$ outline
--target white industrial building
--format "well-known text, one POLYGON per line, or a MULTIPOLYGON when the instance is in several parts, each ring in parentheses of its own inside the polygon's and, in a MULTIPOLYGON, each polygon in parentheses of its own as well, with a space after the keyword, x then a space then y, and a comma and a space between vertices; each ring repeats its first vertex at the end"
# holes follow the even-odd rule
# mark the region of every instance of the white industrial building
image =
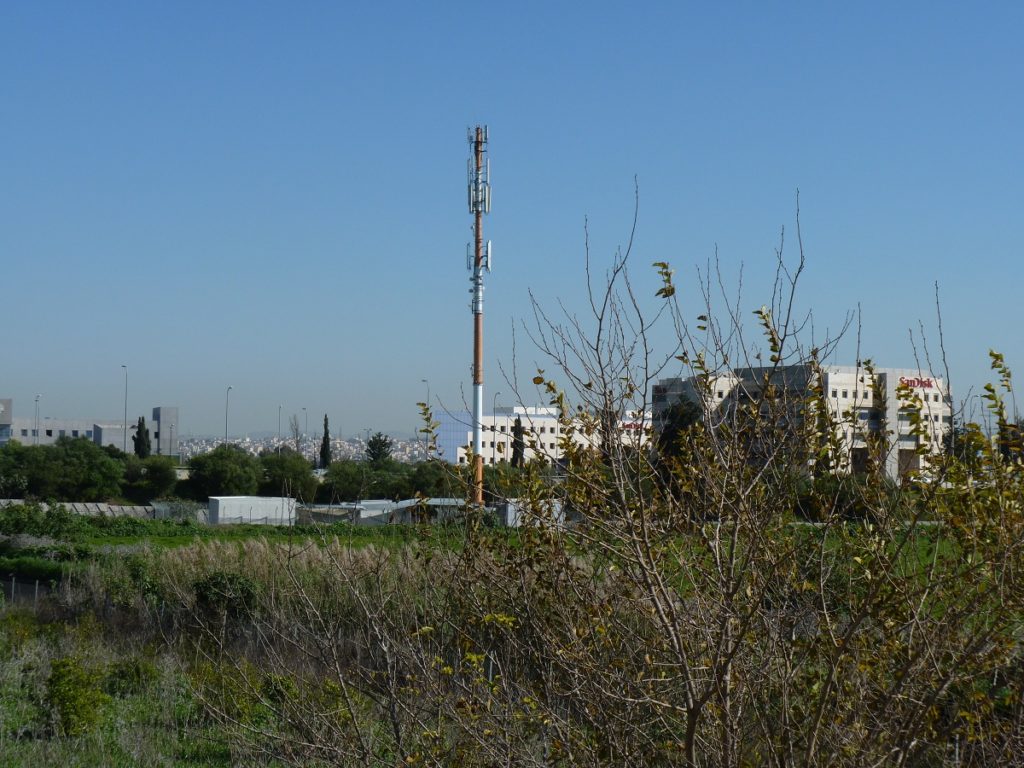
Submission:
MULTIPOLYGON (((53 445, 62 437, 87 439, 101 446, 111 446, 131 452, 133 448, 132 437, 136 423, 130 421, 127 425, 121 420, 69 419, 57 419, 41 415, 34 415, 30 417, 15 417, 13 399, 0 399, 0 446, 14 439, 25 446, 40 445, 53 445)), ((158 455, 178 456, 178 407, 161 406, 152 409, 152 418, 147 423, 151 438, 151 453, 158 455)))
MULTIPOLYGON (((924 469, 920 448, 924 449, 926 465, 927 455, 941 452, 943 439, 952 426, 952 404, 944 379, 916 369, 878 368, 869 371, 861 366, 829 366, 820 367, 821 392, 844 454, 838 458, 840 469, 858 472, 867 466, 869 459, 869 437, 885 436, 882 451, 886 474, 896 480, 911 471, 924 469), (915 406, 919 406, 920 423, 915 427, 912 416, 915 406)), ((701 407, 708 423, 727 416, 731 407, 740 401, 760 400, 765 387, 769 386, 800 408, 813 388, 819 384, 818 374, 809 364, 787 366, 744 368, 700 380, 695 377, 663 379, 653 387, 652 400, 656 428, 662 423, 669 408, 685 398, 701 407)))
MULTIPOLYGON (((511 463, 516 422, 523 428, 524 458, 526 462, 538 459, 557 463, 563 456, 564 428, 558 417, 558 409, 544 406, 515 406, 495 409, 491 414, 482 415, 482 457, 485 464, 511 463)), ((468 411, 444 412, 438 416, 437 445, 437 457, 452 464, 465 464, 472 441, 472 415, 468 411)), ((640 446, 646 444, 649 437, 651 422, 650 414, 631 414, 618 425, 622 441, 640 446)), ((577 445, 593 442, 578 430, 573 430, 570 437, 577 445)))
POLYGON ((287 497, 219 496, 209 498, 206 523, 210 525, 241 524, 256 524, 282 526, 294 525, 296 518, 296 499, 287 497))

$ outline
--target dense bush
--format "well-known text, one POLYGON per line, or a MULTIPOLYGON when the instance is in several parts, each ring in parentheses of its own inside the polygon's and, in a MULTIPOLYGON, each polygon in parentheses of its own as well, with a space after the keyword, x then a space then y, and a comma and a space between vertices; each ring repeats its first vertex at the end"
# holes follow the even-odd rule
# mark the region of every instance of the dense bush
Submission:
POLYGON ((206 620, 235 627, 240 623, 254 616, 259 604, 260 585, 251 578, 238 572, 216 570, 201 577, 194 582, 193 589, 197 610, 206 620))
POLYGON ((103 676, 101 671, 92 667, 75 655, 54 660, 47 680, 46 702, 52 714, 55 724, 63 735, 72 736, 80 735, 96 727, 103 717, 103 710, 109 699, 102 689, 103 676))
POLYGON ((9 495, 23 495, 45 500, 99 502, 117 498, 121 492, 124 464, 86 438, 61 437, 51 446, 24 446, 16 441, 11 441, 0 447, 0 486, 9 495))
MULTIPOLYGON (((460 497, 465 493, 465 468, 457 468, 437 460, 408 464, 388 460, 374 464, 365 461, 341 460, 331 464, 326 473, 317 498, 321 502, 349 502, 367 499, 408 499, 416 497, 437 498, 460 497)), ((523 471, 506 464, 485 467, 485 484, 490 500, 514 497, 523 489, 523 471)))

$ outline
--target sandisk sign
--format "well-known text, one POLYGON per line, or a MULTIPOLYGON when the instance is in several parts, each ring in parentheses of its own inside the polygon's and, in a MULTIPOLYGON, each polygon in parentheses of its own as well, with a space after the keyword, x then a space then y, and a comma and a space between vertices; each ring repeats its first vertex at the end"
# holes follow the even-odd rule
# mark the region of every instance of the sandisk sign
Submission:
POLYGON ((929 389, 934 387, 933 379, 929 378, 912 378, 900 377, 899 382, 902 385, 912 388, 922 388, 929 389))

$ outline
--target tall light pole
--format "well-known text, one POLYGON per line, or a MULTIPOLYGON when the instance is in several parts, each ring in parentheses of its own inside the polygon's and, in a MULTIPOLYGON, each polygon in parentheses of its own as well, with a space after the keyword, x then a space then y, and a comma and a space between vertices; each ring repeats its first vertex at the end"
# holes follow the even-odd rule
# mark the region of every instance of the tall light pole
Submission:
POLYGON ((280 454, 281 446, 281 439, 282 435, 281 428, 281 424, 282 406, 283 405, 279 404, 278 411, 278 436, 277 453, 280 454))
POLYGON ((496 414, 496 403, 497 397, 501 394, 500 391, 496 391, 492 399, 492 423, 491 427, 492 435, 492 465, 496 464, 497 423, 496 414))
POLYGON ((307 408, 303 406, 302 411, 304 415, 304 428, 302 437, 303 451, 304 456, 304 445, 308 431, 308 415, 307 408))
POLYGON ((124 388, 124 415, 123 438, 123 452, 127 454, 127 433, 128 429, 127 422, 128 383, 128 370, 126 365, 122 364, 121 366, 124 370, 124 377, 125 381, 124 388))
POLYGON ((168 456, 173 458, 174 454, 173 447, 174 449, 174 425, 172 422, 169 426, 170 430, 169 448, 168 452, 168 456))
POLYGON ((34 444, 38 446, 39 436, 39 402, 41 394, 37 393, 35 396, 34 433, 34 444))
POLYGON ((228 441, 228 425, 229 403, 229 398, 230 392, 233 387, 229 385, 226 390, 225 409, 225 434, 224 441, 226 445, 228 441))

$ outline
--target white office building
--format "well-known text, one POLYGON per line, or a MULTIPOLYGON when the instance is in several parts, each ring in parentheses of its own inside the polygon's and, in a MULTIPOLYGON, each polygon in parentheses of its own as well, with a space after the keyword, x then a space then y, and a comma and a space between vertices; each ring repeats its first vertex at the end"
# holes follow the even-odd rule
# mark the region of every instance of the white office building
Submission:
MULTIPOLYGON (((511 461, 517 419, 523 430, 524 462, 540 459, 555 463, 562 459, 565 435, 556 408, 541 406, 516 406, 495 409, 493 413, 482 415, 482 457, 485 464, 498 464, 511 461)), ((443 412, 438 416, 437 445, 437 457, 451 464, 465 464, 472 441, 472 414, 468 411, 443 412)), ((638 445, 645 445, 649 437, 651 422, 650 414, 630 414, 619 423, 620 438, 625 442, 638 445)), ((590 439, 575 428, 568 437, 576 444, 593 444, 596 439, 590 439)))
MULTIPOLYGON (((896 480, 911 471, 924 469, 929 455, 941 452, 943 439, 952 426, 952 404, 944 379, 916 369, 877 368, 870 372, 858 366, 821 366, 821 391, 844 454, 838 458, 840 470, 862 471, 869 463, 869 437, 885 436, 882 453, 886 474, 896 480), (913 413, 919 407, 919 420, 915 426, 913 413)), ((693 377, 660 380, 653 388, 652 398, 655 426, 661 425, 669 408, 684 399, 697 403, 714 424, 714 418, 723 418, 737 402, 760 399, 765 387, 770 386, 791 403, 802 404, 819 380, 811 365, 744 368, 699 381, 693 377)))

